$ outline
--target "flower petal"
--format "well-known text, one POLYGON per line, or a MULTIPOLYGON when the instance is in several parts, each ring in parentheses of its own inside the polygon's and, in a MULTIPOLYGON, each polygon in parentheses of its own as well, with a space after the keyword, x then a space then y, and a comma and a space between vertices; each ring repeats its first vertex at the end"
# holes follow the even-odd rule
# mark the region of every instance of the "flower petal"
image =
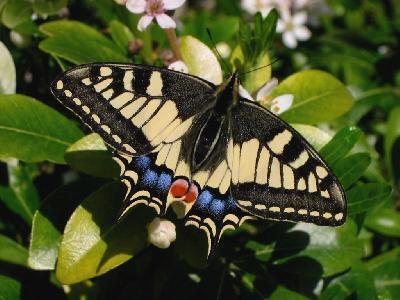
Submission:
POLYGON ((146 5, 146 1, 144 0, 128 0, 126 3, 126 8, 133 13, 138 14, 143 13, 145 10, 146 5))
POLYGON ((299 26, 299 27, 294 28, 294 33, 297 39, 301 41, 303 41, 308 40, 311 36, 311 32, 307 27, 303 26, 299 26))
POLYGON ((307 19, 307 13, 302 11, 294 14, 292 20, 293 24, 298 25, 302 25, 306 23, 307 19))
POLYGON ((183 5, 186 0, 163 0, 164 8, 167 10, 173 10, 183 5))
POLYGON ((182 60, 177 60, 169 65, 168 68, 169 69, 183 73, 189 73, 188 67, 186 65, 182 60))
POLYGON ((174 20, 169 16, 165 14, 161 14, 156 16, 157 23, 159 24, 161 28, 175 28, 176 26, 176 24, 174 20))
POLYGON ((287 110, 292 106, 294 98, 294 95, 292 94, 286 94, 279 96, 273 100, 270 110, 274 113, 276 114, 280 114, 287 110))
POLYGON ((241 85, 239 85, 239 95, 244 98, 249 100, 254 101, 254 99, 246 89, 241 85))
POLYGON ((274 88, 278 85, 278 81, 276 78, 272 78, 271 80, 266 83, 263 87, 261 87, 257 93, 256 100, 259 101, 261 100, 270 94, 274 88))
POLYGON ((282 33, 285 29, 286 25, 284 21, 280 19, 279 19, 277 23, 277 27, 276 30, 278 33, 282 33))
POLYGON ((292 48, 292 49, 297 47, 297 41, 295 36, 293 32, 291 31, 286 31, 288 32, 284 32, 282 38, 283 42, 288 48, 292 48))
POLYGON ((138 27, 137 27, 139 31, 143 31, 149 26, 152 21, 154 17, 153 16, 145 15, 143 16, 142 16, 138 23, 138 27))

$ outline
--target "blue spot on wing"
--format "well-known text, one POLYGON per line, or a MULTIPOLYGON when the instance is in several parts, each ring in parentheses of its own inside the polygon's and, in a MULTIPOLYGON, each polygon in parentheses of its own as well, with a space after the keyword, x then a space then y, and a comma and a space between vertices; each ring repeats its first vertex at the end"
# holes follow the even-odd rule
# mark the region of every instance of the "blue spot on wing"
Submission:
POLYGON ((172 180, 171 176, 165 173, 163 173, 159 176, 157 184, 157 189, 161 190, 159 191, 162 192, 167 192, 169 189, 171 185, 172 180))
POLYGON ((211 213, 214 214, 219 215, 224 212, 225 208, 225 204, 219 199, 214 199, 211 204, 210 207, 211 213))
POLYGON ((207 207, 212 200, 213 200, 213 196, 209 191, 205 190, 201 192, 201 193, 198 197, 197 201, 196 202, 196 207, 197 205, 201 208, 207 208, 207 207))
POLYGON ((146 170, 141 180, 143 185, 147 187, 154 187, 157 183, 158 177, 157 173, 151 170, 146 170))
POLYGON ((151 164, 151 159, 147 156, 140 156, 135 159, 135 165, 137 169, 143 171, 149 168, 151 164))

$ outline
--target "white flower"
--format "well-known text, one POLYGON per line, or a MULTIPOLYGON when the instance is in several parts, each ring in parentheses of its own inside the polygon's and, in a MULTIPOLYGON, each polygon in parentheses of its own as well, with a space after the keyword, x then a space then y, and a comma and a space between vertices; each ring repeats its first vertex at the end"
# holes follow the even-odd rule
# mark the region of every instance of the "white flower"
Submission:
MULTIPOLYGON (((272 112, 277 115, 282 113, 290 108, 293 103, 294 98, 294 94, 284 94, 275 98, 272 98, 271 95, 272 90, 278 85, 278 80, 275 78, 273 78, 258 90, 256 97, 256 101, 262 105, 266 107, 272 112)), ((239 94, 243 97, 250 100, 254 100, 252 96, 241 86, 239 86, 239 94)))
POLYGON ((153 20, 155 18, 160 27, 164 28, 175 28, 176 24, 174 20, 164 12, 168 10, 173 10, 181 6, 186 0, 127 0, 126 5, 127 9, 133 13, 137 14, 146 13, 141 18, 138 23, 138 31, 144 31, 148 27, 153 20))
POLYGON ((177 60, 169 65, 168 68, 169 69, 183 73, 189 73, 188 67, 186 65, 183 61, 179 60, 177 60))
POLYGON ((261 13, 263 17, 267 16, 270 11, 277 5, 276 0, 242 0, 241 3, 242 8, 251 14, 255 14, 259 11, 261 13))
POLYGON ((258 92, 256 98, 257 101, 264 106, 269 107, 270 111, 278 115, 289 109, 293 103, 294 98, 294 94, 284 94, 274 98, 271 97, 271 93, 274 88, 278 85, 278 80, 275 78, 273 78, 263 86, 258 92))
POLYGON ((156 217, 152 222, 147 225, 148 235, 149 242, 155 246, 159 248, 165 249, 169 247, 172 242, 176 240, 176 229, 175 224, 167 220, 156 217))
POLYGON ((287 47, 292 48, 297 48, 297 41, 303 41, 307 40, 311 37, 311 33, 309 29, 304 25, 307 20, 307 14, 304 12, 297 12, 292 16, 288 9, 283 9, 280 14, 280 18, 277 25, 277 32, 282 33, 282 38, 283 42, 287 47))

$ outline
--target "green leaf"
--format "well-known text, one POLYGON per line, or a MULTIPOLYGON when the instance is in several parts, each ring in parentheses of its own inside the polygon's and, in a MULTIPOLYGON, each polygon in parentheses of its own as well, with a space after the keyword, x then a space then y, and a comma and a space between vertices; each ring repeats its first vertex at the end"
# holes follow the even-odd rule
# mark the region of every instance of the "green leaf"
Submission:
POLYGON ((0 300, 12 300, 21 299, 21 282, 20 282, 13 278, 0 274, 0 300))
POLYGON ((345 86, 333 76, 325 72, 317 70, 304 70, 290 76, 280 83, 272 92, 272 97, 276 97, 285 94, 294 94, 294 100, 291 107, 280 115, 284 120, 291 123, 314 124, 332 120, 340 116, 349 111, 353 104, 353 98, 345 86))
POLYGON ((380 296, 386 296, 379 299, 400 299, 400 246, 388 252, 375 257, 366 263, 367 267, 374 276, 374 282, 380 296))
POLYGON ((323 269, 324 276, 330 276, 345 271, 363 256, 363 246, 361 242, 357 240, 356 233, 357 229, 355 223, 349 219, 343 226, 336 228, 318 226, 313 224, 303 223, 298 223, 286 234, 282 238, 278 240, 275 249, 276 254, 280 256, 288 256, 275 262, 279 264, 295 257, 302 257, 306 256, 320 263, 323 269))
POLYGON ((0 95, 0 157, 14 157, 20 160, 28 162, 36 162, 46 160, 58 163, 64 163, 64 152, 70 145, 81 137, 82 133, 72 122, 56 111, 42 103, 32 98, 21 95, 0 95))
POLYGON ((75 21, 68 21, 63 20, 59 21, 48 22, 40 26, 40 31, 49 37, 39 44, 40 49, 48 53, 66 60, 75 64, 81 64, 93 62, 108 62, 112 61, 121 62, 129 62, 129 60, 121 49, 109 39, 91 27, 82 23, 75 21))
POLYGON ((357 153, 344 158, 333 165, 333 170, 334 172, 345 189, 347 189, 353 184, 360 178, 371 163, 371 156, 367 153, 357 153))
POLYGON ((365 220, 365 226, 370 229, 383 235, 391 237, 395 237, 400 238, 400 216, 399 212, 391 208, 378 207, 370 214, 368 214, 365 220))
POLYGON ((27 21, 31 19, 32 11, 31 4, 29 1, 21 0, 12 0, 14 1, 9 1, 4 5, 1 16, 1 20, 3 24, 7 27, 11 29, 22 23, 27 21))
POLYGON ((390 113, 389 118, 387 122, 387 129, 386 133, 384 146, 385 150, 385 158, 387 166, 391 174, 395 173, 400 167, 399 162, 397 158, 399 153, 393 152, 395 143, 400 137, 400 107, 395 107, 390 113), (397 165, 394 164, 397 163, 397 165))
POLYGON ((99 135, 93 133, 82 138, 68 148, 65 154, 65 160, 74 169, 93 176, 109 178, 113 178, 118 176, 120 172, 120 168, 116 162, 112 159, 112 155, 99 135))
POLYGON ((0 234, 0 261, 2 261, 22 266, 26 266, 28 255, 28 251, 22 246, 6 236, 0 234))
POLYGON ((79 207, 74 211, 65 228, 58 259, 56 271, 57 278, 64 284, 76 283, 102 274, 130 259, 140 251, 147 246, 147 232, 146 225, 155 215, 154 210, 143 206, 136 208, 123 220, 117 223, 117 218, 124 194, 120 183, 112 183, 102 188, 85 199, 79 207))
POLYGON ((327 133, 317 127, 312 126, 308 125, 296 124, 291 124, 295 130, 296 129, 316 150, 319 150, 324 146, 330 141, 332 137, 327 133))
POLYGON ((34 214, 39 204, 39 196, 36 188, 34 185, 26 167, 21 165, 16 159, 12 159, 7 162, 9 178, 9 187, 0 186, 0 198, 9 209, 22 217, 27 224, 31 224, 34 214))
POLYGON ((68 2, 68 0, 33 0, 32 9, 38 14, 43 16, 54 15, 60 12, 60 10, 61 10, 67 6, 68 2))
POLYGON ((282 286, 278 286, 274 291, 268 298, 270 300, 281 300, 285 299, 296 300, 305 300, 310 299, 298 293, 288 289, 282 286))
POLYGON ((100 187, 102 182, 90 180, 83 180, 77 182, 71 183, 61 187, 52 193, 44 200, 43 204, 35 214, 33 220, 29 251, 28 265, 32 268, 38 270, 54 270, 62 237, 62 233, 67 222, 73 212, 80 203, 91 193, 100 187))
POLYGON ((354 299, 377 299, 376 289, 375 288, 372 274, 367 269, 365 265, 359 263, 352 267, 351 271, 342 276, 334 279, 322 293, 320 299, 323 300, 341 300, 350 299, 353 294, 358 296, 354 299))
POLYGON ((343 128, 333 137, 331 141, 320 150, 320 154, 329 165, 333 165, 337 161, 341 159, 346 156, 355 145, 361 136, 362 134, 361 130, 356 127, 350 126, 352 127, 347 127, 343 128))
POLYGON ((260 243, 256 241, 248 241, 245 247, 250 250, 254 251, 254 256, 259 260, 263 262, 265 262, 269 261, 272 256, 274 250, 275 244, 269 244, 265 245, 260 243))
POLYGON ((387 184, 381 183, 369 183, 358 185, 348 191, 347 190, 348 206, 348 214, 353 215, 368 211, 375 206, 383 202, 390 195, 391 191, 391 186, 387 184))
POLYGON ((133 34, 127 26, 116 20, 112 20, 109 25, 111 37, 115 43, 115 44, 119 46, 120 50, 124 52, 122 53, 128 54, 128 52, 129 42, 133 40, 134 39, 134 35, 133 34))
POLYGON ((16 89, 16 72, 14 62, 12 57, 6 46, 0 41, 0 68, 1 72, 0 77, 0 94, 14 94, 16 89))
POLYGON ((222 84, 222 71, 218 60, 211 49, 206 45, 199 40, 192 36, 183 36, 181 39, 181 43, 180 48, 183 59, 189 70, 189 73, 202 78, 217 85, 222 84))

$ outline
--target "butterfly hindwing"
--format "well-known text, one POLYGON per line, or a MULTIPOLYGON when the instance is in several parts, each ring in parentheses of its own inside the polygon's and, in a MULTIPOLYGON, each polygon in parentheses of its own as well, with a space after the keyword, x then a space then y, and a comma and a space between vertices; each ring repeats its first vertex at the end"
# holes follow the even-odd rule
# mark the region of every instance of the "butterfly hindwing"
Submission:
POLYGON ((245 211, 262 218, 295 221, 304 221, 324 225, 337 226, 344 223, 346 216, 346 205, 344 192, 340 184, 329 168, 312 147, 290 126, 262 107, 252 102, 244 100, 232 110, 233 163, 232 194, 240 207, 245 211))
POLYGON ((199 112, 199 108, 205 108, 209 103, 208 98, 214 91, 214 86, 210 83, 195 77, 165 69, 148 66, 115 64, 89 64, 70 69, 52 84, 52 91, 56 98, 77 115, 87 125, 94 131, 100 134, 105 141, 113 148, 118 151, 130 155, 140 155, 149 153, 162 143, 167 137, 184 123, 189 126, 191 122, 185 122, 199 112))

